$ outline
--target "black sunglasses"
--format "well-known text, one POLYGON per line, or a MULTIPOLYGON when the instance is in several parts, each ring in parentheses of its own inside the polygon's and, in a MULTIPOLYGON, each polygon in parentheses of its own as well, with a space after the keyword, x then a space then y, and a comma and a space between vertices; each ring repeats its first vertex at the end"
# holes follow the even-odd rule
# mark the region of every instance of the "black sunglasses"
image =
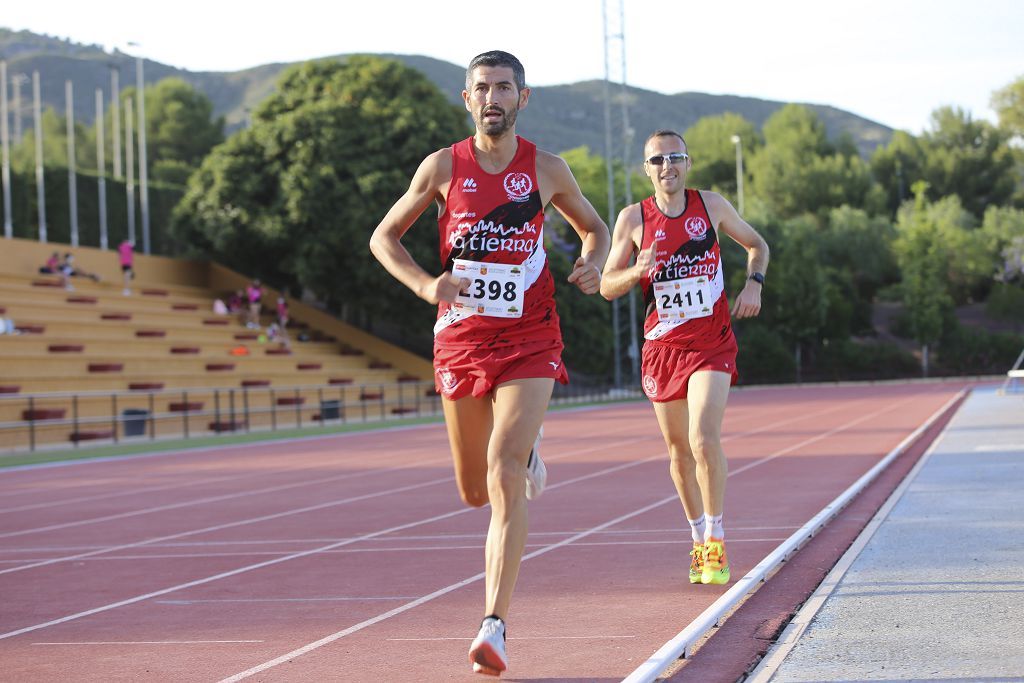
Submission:
POLYGON ((687 153, 670 153, 664 154, 654 155, 646 159, 645 163, 657 166, 661 166, 663 163, 672 164, 685 162, 689 158, 687 153))

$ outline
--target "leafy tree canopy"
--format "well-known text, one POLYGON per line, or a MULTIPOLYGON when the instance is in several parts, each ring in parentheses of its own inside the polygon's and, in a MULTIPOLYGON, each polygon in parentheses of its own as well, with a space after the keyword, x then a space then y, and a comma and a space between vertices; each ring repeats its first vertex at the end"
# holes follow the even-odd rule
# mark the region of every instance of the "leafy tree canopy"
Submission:
MULTIPOLYGON (((213 150, 191 181, 185 198, 175 213, 174 230, 179 242, 241 271, 260 276, 274 284, 309 289, 350 320, 368 326, 375 320, 403 321, 422 328, 428 337, 433 311, 393 279, 371 258, 366 245, 373 228, 406 188, 417 166, 426 155, 467 135, 465 113, 447 102, 443 94, 420 73, 394 61, 356 56, 344 62, 329 61, 309 62, 283 73, 276 93, 254 112, 252 128, 237 135, 213 150)), ((432 216, 425 216, 408 232, 403 242, 416 259, 428 269, 437 265, 437 228, 432 216)))

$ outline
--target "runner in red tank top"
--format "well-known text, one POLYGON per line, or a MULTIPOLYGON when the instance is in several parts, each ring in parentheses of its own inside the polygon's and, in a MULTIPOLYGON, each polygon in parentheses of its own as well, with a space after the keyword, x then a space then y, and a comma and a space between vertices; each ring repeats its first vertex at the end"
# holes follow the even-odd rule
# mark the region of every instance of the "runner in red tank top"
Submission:
POLYGON ((555 381, 568 381, 561 357, 562 343, 543 241, 544 207, 550 202, 570 222, 584 244, 569 279, 585 294, 596 294, 609 246, 608 229, 581 192, 565 162, 515 135, 515 119, 530 97, 520 61, 508 53, 497 51, 480 54, 469 65, 463 98, 477 128, 473 137, 430 155, 419 167, 408 190, 375 230, 369 247, 387 270, 422 298, 439 305, 434 348, 435 381, 442 398, 459 491, 465 503, 474 506, 492 505, 485 555, 485 617, 468 653, 475 672, 498 675, 507 668, 505 623, 524 548, 527 529, 527 498, 535 498, 543 488, 547 473, 538 451, 542 421, 555 381), (415 263, 399 240, 432 202, 438 206, 442 273, 434 276, 415 263))
POLYGON ((736 381, 736 347, 725 290, 718 235, 725 233, 748 252, 748 279, 731 312, 737 319, 758 315, 761 305, 761 290, 769 257, 768 246, 760 235, 738 215, 730 203, 717 193, 687 189, 684 182, 691 163, 683 137, 674 131, 658 130, 645 141, 645 171, 653 183, 654 195, 621 211, 615 227, 612 248, 600 289, 609 301, 625 294, 639 283, 647 306, 642 357, 643 389, 651 401, 670 454, 672 476, 690 525, 693 541, 689 577, 690 583, 723 584, 730 580, 722 522, 727 464, 721 445, 721 426, 730 385, 736 381), (638 255, 635 265, 628 265, 633 254, 638 255))

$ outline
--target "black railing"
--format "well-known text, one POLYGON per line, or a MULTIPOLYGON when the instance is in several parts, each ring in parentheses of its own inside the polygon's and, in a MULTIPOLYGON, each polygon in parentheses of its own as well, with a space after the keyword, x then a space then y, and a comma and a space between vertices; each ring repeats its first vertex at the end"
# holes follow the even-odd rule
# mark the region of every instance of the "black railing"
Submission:
MULTIPOLYGON (((0 394, 0 453, 78 447, 84 443, 97 444, 204 437, 209 435, 305 429, 334 424, 379 422, 421 416, 441 416, 441 402, 432 382, 401 381, 388 383, 328 385, 258 386, 235 388, 196 388, 131 391, 100 391, 0 394)), ((557 405, 613 401, 641 397, 639 391, 557 384, 550 404, 557 405)))

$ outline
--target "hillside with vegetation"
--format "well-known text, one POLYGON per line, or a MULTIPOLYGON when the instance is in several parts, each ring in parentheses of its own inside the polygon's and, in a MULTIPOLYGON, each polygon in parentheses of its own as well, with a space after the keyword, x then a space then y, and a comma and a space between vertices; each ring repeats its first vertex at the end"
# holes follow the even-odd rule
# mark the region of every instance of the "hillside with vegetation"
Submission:
MULTIPOLYGON (((25 31, 16 32, 0 28, 0 54, 7 58, 9 73, 29 74, 38 69, 42 78, 41 98, 45 106, 64 112, 64 80, 72 79, 76 90, 75 118, 91 126, 95 116, 92 94, 97 86, 109 92, 111 67, 118 69, 121 87, 135 85, 135 58, 118 51, 109 54, 99 45, 82 45, 25 31)), ((520 119, 521 132, 544 148, 559 152, 581 146, 604 153, 604 81, 589 81, 580 83, 535 87, 528 114, 520 119)), ((632 127, 640 132, 668 127, 683 131, 704 117, 732 111, 759 127, 786 103, 739 96, 696 93, 665 94, 629 87, 626 92, 632 127)), ((210 98, 215 116, 224 116, 228 133, 244 126, 250 112, 275 91, 278 76, 291 64, 283 63, 267 64, 233 72, 194 72, 144 59, 144 76, 148 85, 169 77, 179 78, 210 98)), ((888 142, 893 130, 883 125, 833 107, 808 104, 824 123, 830 140, 846 134, 865 156, 888 142)), ((394 58, 424 74, 452 103, 460 106, 466 67, 423 56, 382 54, 386 58, 394 58)), ((345 60, 349 55, 324 56, 330 60, 345 60)), ((617 98, 613 113, 618 127, 619 106, 617 98)), ((618 98, 618 86, 613 91, 618 98)))

